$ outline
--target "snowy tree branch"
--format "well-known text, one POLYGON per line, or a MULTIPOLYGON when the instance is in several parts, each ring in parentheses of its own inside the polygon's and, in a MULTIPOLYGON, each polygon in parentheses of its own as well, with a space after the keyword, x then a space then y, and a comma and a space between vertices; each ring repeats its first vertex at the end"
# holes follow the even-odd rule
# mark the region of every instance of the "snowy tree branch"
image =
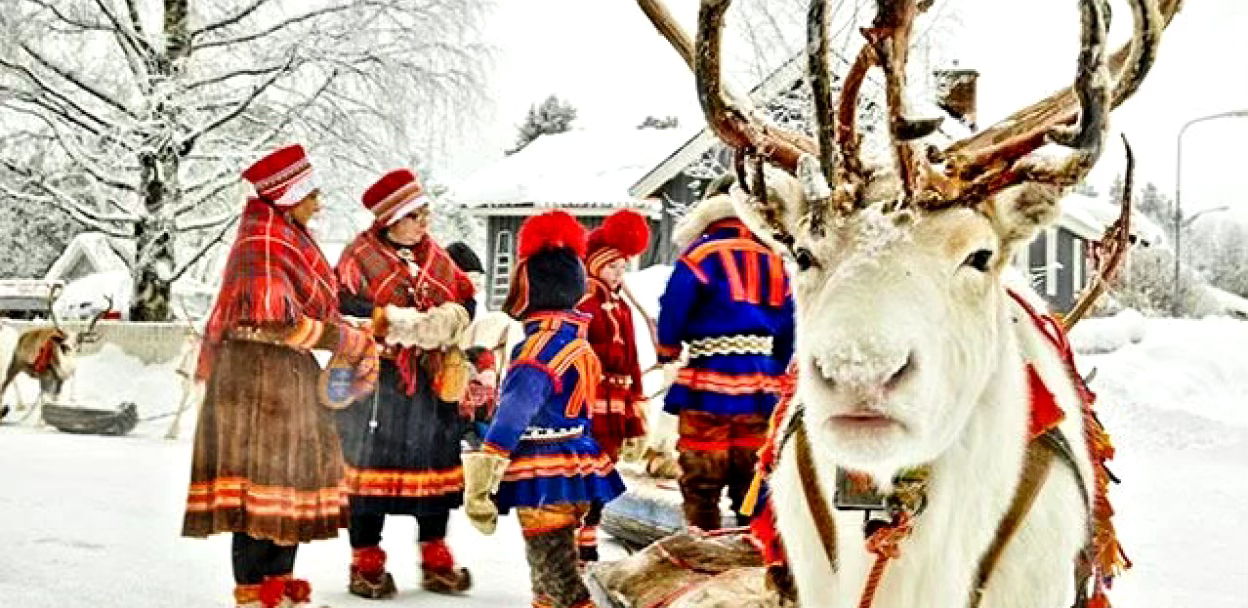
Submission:
POLYGON ((0 58, 0 66, 19 73, 50 97, 63 104, 102 127, 107 127, 110 123, 82 107, 67 96, 46 83, 28 68, 19 64, 12 63, 0 58))
POLYGON ((188 222, 180 225, 175 225, 175 231, 182 232, 209 229, 234 220, 240 215, 238 210, 207 218, 188 222))
POLYGON ((55 193, 43 185, 35 184, 38 188, 49 193, 45 196, 39 196, 14 190, 0 182, 0 194, 13 199, 35 203, 41 205, 50 205, 67 213, 71 218, 87 227, 115 237, 128 238, 132 235, 108 223, 98 220, 87 214, 75 202, 63 200, 60 194, 55 193))
POLYGON ((199 37, 217 30, 227 28, 240 22, 265 5, 273 0, 254 0, 253 2, 232 15, 226 17, 219 21, 204 26, 191 32, 191 37, 192 41, 199 37))
MULTIPOLYGON (((104 175, 104 172, 77 147, 72 145, 67 141, 57 125, 41 113, 26 109, 9 106, 12 110, 32 117, 44 123, 53 134, 52 138, 67 155, 74 162, 101 184, 116 189, 134 193, 138 192, 138 188, 127 182, 104 175)), ((114 202, 123 211, 129 213, 133 212, 114 202)))
POLYGON ((132 119, 137 120, 137 116, 127 107, 118 101, 87 83, 77 75, 56 64, 23 42, 20 46, 29 55, 46 68, 90 95, 113 107, 132 119))
MULTIPOLYGON (((181 147, 184 153, 189 153, 194 147, 198 139, 204 135, 230 122, 246 111, 259 96, 268 89, 283 75, 287 73, 285 69, 276 71, 262 83, 253 88, 250 94, 232 110, 206 124, 184 139, 181 147)), ((286 65, 287 69, 296 60, 292 54, 286 65)))
POLYGON ((37 6, 49 12, 56 18, 67 25, 80 30, 91 31, 112 31, 112 28, 103 23, 91 22, 75 19, 60 11, 55 4, 42 0, 24 0, 24 1, 37 6))
POLYGON ((114 14, 102 0, 95 0, 95 3, 101 11, 108 19, 117 32, 124 35, 129 44, 133 45, 134 50, 140 55, 151 57, 156 55, 155 49, 145 40, 139 37, 137 33, 131 32, 125 28, 119 17, 114 14))
POLYGON ((189 260, 185 262, 181 268, 174 272, 170 280, 171 283, 178 280, 214 247, 223 241, 225 236, 241 215, 236 214, 220 228, 213 238, 203 245, 189 260))
POLYGON ((258 32, 233 38, 210 41, 195 45, 195 50, 200 50, 217 47, 229 46, 254 41, 266 37, 295 25, 323 16, 347 11, 355 9, 362 5, 371 4, 366 0, 327 7, 289 18, 258 32))

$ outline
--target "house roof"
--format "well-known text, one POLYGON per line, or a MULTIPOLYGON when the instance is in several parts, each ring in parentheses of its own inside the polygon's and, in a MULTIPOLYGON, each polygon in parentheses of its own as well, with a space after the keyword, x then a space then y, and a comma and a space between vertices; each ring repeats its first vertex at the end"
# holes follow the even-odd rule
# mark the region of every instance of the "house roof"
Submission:
POLYGON ((45 280, 52 281, 66 279, 68 274, 84 258, 92 266, 92 272, 128 271, 129 267, 126 260, 134 258, 134 242, 126 240, 112 238, 100 232, 85 232, 77 235, 72 239, 60 257, 54 262, 45 275, 45 280))
MULTIPOLYGON (((1093 197, 1077 193, 1068 194, 1061 202, 1062 214, 1059 219, 1059 224, 1074 233, 1088 240, 1100 240, 1105 230, 1120 216, 1120 208, 1116 202, 1100 197, 1093 197)), ((1131 233, 1150 245, 1157 245, 1165 240, 1165 231, 1138 211, 1131 216, 1131 233)))
POLYGON ((601 128, 590 130, 572 130, 564 133, 541 136, 523 149, 472 175, 452 188, 447 196, 480 214, 504 214, 508 211, 525 213, 529 210, 547 208, 575 208, 591 213, 598 209, 604 213, 617 208, 637 208, 657 214, 660 208, 655 202, 631 195, 629 189, 652 165, 654 158, 667 154, 690 137, 690 129, 601 128))

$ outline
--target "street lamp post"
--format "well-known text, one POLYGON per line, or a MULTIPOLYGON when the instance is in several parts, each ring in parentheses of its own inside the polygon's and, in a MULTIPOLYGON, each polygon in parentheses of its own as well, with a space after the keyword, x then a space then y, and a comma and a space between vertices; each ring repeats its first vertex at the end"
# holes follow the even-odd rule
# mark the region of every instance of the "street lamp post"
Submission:
MULTIPOLYGON (((1183 136, 1191 126, 1203 122, 1232 117, 1248 118, 1248 109, 1240 109, 1198 117, 1188 121, 1181 127, 1176 140, 1176 173, 1175 196, 1174 225, 1174 300, 1172 304, 1172 316, 1178 318, 1181 306, 1182 289, 1180 280, 1181 274, 1181 251, 1182 231, 1185 224, 1183 220, 1181 202, 1182 148, 1183 136)), ((1189 218, 1194 220, 1200 213, 1189 218)))

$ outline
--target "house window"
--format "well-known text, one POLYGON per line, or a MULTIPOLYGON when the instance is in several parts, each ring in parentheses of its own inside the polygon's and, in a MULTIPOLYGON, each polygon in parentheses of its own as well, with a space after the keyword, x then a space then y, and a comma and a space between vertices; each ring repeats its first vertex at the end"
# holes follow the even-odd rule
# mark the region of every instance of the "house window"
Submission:
POLYGON ((513 233, 509 230, 500 230, 496 235, 495 240, 493 268, 493 275, 489 286, 490 298, 490 308, 496 310, 500 308, 505 300, 508 290, 514 252, 513 247, 513 233))
POLYGON ((1051 227, 1045 230, 1045 235, 1046 245, 1045 250, 1046 254, 1045 265, 1045 292, 1050 297, 1056 297, 1058 294, 1058 281, 1060 265, 1058 261, 1057 250, 1059 241, 1057 230, 1051 227))

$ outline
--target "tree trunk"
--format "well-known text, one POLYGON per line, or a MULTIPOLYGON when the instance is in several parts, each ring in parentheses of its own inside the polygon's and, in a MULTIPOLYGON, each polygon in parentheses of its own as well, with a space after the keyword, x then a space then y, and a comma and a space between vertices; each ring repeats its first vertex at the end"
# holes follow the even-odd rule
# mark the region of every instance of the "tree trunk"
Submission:
MULTIPOLYGON (((175 133, 156 132, 151 139, 156 149, 140 155, 141 176, 140 183, 145 213, 144 220, 135 226, 135 258, 132 273, 134 288, 130 311, 131 321, 166 321, 172 319, 171 306, 172 281, 176 265, 174 220, 167 210, 177 203, 181 196, 179 173, 182 151, 177 149, 175 133)), ((164 0, 164 18, 163 22, 164 48, 152 67, 159 76, 172 80, 179 75, 180 63, 189 53, 188 0, 164 0)), ((177 125, 177 108, 159 102, 151 111, 158 124, 177 125)))
POLYGON ((180 190, 178 176, 179 158, 175 151, 167 146, 157 154, 146 154, 141 159, 141 181, 146 217, 135 228, 135 258, 132 273, 134 289, 130 310, 130 321, 166 321, 171 319, 171 281, 175 268, 173 220, 161 211, 174 202, 180 190))

